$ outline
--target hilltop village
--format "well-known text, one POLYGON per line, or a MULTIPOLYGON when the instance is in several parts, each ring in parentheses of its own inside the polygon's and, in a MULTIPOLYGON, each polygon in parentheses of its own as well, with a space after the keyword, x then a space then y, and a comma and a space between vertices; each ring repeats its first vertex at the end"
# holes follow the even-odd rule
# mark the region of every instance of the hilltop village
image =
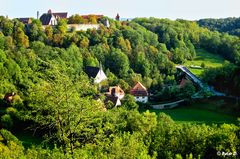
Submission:
MULTIPOLYGON (((50 8, 47 13, 43 13, 40 17, 39 12, 37 12, 37 18, 41 23, 42 28, 46 31, 49 30, 49 27, 58 29, 57 28, 59 24, 64 23, 63 21, 67 22, 66 26, 66 30, 69 32, 77 31, 98 30, 100 29, 101 25, 105 27, 109 28, 110 26, 109 18, 105 17, 102 15, 92 15, 94 14, 86 15, 81 15, 77 14, 69 17, 67 12, 53 12, 50 8)), ((106 97, 101 101, 105 103, 106 107, 109 107, 109 102, 114 106, 120 106, 122 100, 124 100, 125 93, 123 89, 118 84, 115 86, 109 86, 109 88, 103 84, 108 80, 106 75, 101 64, 100 63, 99 67, 88 66, 83 70, 88 75, 89 79, 93 79, 92 84, 96 84, 101 93, 97 95, 95 100, 101 100, 97 96, 101 96, 102 93, 106 97)), ((148 103, 150 97, 154 101, 155 95, 148 92, 147 88, 139 81, 136 81, 131 89, 125 90, 129 94, 133 96, 136 102, 143 103, 148 103)), ((27 31, 32 27, 34 18, 29 17, 25 18, 16 18, 24 24, 27 31)), ((179 88, 184 88, 185 85, 189 83, 192 84, 190 78, 186 78, 182 76, 179 82, 179 88)), ((9 96, 9 94, 17 95, 14 91, 5 95, 4 99, 9 102, 9 98, 14 96, 9 96)), ((168 106, 162 105, 158 108, 162 109, 167 108, 172 108, 168 106)), ((116 21, 120 21, 120 17, 118 13, 115 18, 116 21)), ((120 22, 123 24, 127 24, 127 22, 120 22)), ((185 100, 180 100, 181 103, 185 100)), ((153 108, 157 108, 154 105, 153 108)), ((164 87, 166 88, 170 86, 164 87)), ((172 105, 175 106, 176 104, 172 105)), ((178 101, 177 104, 178 106, 178 101)))
MULTIPOLYGON (((49 8, 48 12, 43 14, 39 17, 39 12, 37 12, 37 19, 39 19, 42 24, 43 29, 46 29, 47 27, 51 27, 55 28, 61 20, 67 20, 67 31, 71 32, 72 31, 86 31, 89 29, 99 29, 102 24, 106 27, 110 27, 110 25, 109 20, 102 15, 80 15, 76 14, 69 17, 67 12, 54 12, 50 9, 49 8)), ((121 100, 124 98, 125 94, 123 90, 118 85, 116 86, 112 86, 109 88, 109 92, 105 92, 104 94, 106 97, 103 103, 107 103, 111 102, 114 106, 120 106, 121 104, 121 100)), ((85 70, 85 72, 91 80, 92 78, 93 80, 93 84, 97 84, 100 88, 101 83, 108 79, 104 72, 102 68, 102 66, 98 67, 87 66, 85 70)), ((137 82, 135 86, 130 90, 130 94, 134 96, 134 97, 137 102, 146 103, 148 102, 148 97, 149 95, 147 89, 139 82, 137 82)), ((27 18, 16 18, 26 26, 26 29, 32 25, 32 21, 34 18, 29 17, 27 18)), ((6 102, 11 103, 13 98, 16 94, 17 93, 11 92, 13 93, 8 93, 4 96, 4 100, 6 100, 6 102)), ((118 13, 115 18, 116 22, 120 20, 120 17, 118 13)))
MULTIPOLYGON (((39 18, 39 12, 37 12, 37 20, 38 18, 41 22, 44 29, 48 26, 56 27, 61 19, 63 19, 67 20, 68 24, 67 25, 67 30, 70 31, 85 31, 88 29, 99 29, 101 23, 107 27, 110 27, 108 19, 104 18, 104 16, 102 15, 96 15, 92 14, 88 15, 78 15, 80 14, 73 15, 69 17, 67 12, 52 12, 52 10, 50 8, 46 13, 42 14, 39 18)), ((28 17, 26 18, 17 18, 19 21, 26 25, 31 25, 32 21, 34 18, 28 17)), ((115 19, 119 21, 120 19, 120 17, 118 13, 115 19)))

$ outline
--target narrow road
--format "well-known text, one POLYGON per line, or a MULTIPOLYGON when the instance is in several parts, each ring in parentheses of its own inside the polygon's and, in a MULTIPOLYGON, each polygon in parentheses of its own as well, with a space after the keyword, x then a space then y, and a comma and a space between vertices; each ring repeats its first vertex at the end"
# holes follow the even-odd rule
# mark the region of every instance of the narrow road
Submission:
POLYGON ((176 68, 177 68, 184 72, 189 76, 187 77, 190 77, 193 81, 194 82, 200 86, 202 90, 203 89, 206 90, 212 93, 213 95, 218 96, 226 96, 225 94, 217 91, 212 88, 214 87, 211 87, 205 84, 195 75, 187 68, 186 67, 181 65, 177 65, 176 68))

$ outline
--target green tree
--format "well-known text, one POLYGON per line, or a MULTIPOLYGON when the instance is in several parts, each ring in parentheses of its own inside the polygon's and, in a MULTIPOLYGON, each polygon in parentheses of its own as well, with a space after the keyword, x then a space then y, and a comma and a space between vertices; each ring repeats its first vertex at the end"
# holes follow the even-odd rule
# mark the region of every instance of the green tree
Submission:
POLYGON ((129 68, 129 64, 128 57, 118 49, 112 51, 108 57, 108 58, 107 62, 106 60, 107 66, 111 71, 112 72, 116 74, 120 77, 126 77, 128 73, 129 68))
POLYGON ((77 14, 76 15, 72 15, 72 16, 68 18, 68 24, 81 24, 85 23, 84 18, 81 16, 77 14))
POLYGON ((55 69, 54 70, 50 70, 45 73, 49 75, 49 82, 42 82, 37 85, 31 91, 29 98, 29 105, 28 105, 30 112, 29 116, 24 116, 30 119, 37 123, 41 127, 45 127, 49 132, 48 139, 54 138, 58 140, 61 144, 66 152, 69 150, 73 155, 74 149, 78 147, 86 142, 91 141, 94 137, 94 131, 90 126, 95 123, 97 119, 97 113, 103 110, 103 106, 96 101, 91 100, 89 97, 86 97, 86 89, 90 90, 91 85, 86 78, 76 79, 72 81, 65 75, 59 72, 55 69))
POLYGON ((6 115, 1 116, 1 124, 3 128, 5 128, 9 130, 13 127, 13 121, 10 115, 8 114, 4 114, 6 115))
POLYGON ((16 45, 19 47, 25 47, 25 48, 29 47, 29 42, 27 34, 26 36, 22 28, 21 27, 17 27, 16 32, 15 31, 14 36, 16 41, 16 45))
POLYGON ((124 100, 122 105, 126 108, 130 110, 135 109, 135 110, 138 109, 138 105, 135 100, 134 96, 130 95, 126 94, 128 95, 125 95, 124 100))
POLYGON ((67 31, 67 21, 64 19, 60 19, 58 22, 57 28, 60 34, 65 34, 67 31))

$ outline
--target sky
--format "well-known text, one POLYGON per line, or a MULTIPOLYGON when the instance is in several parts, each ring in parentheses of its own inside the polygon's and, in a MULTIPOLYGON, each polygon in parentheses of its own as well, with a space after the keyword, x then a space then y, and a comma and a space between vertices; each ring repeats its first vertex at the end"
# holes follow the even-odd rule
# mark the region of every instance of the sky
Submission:
POLYGON ((121 18, 149 17, 163 18, 176 19, 181 19, 194 20, 206 18, 217 18, 236 17, 240 17, 240 0, 0 0, 0 15, 7 16, 10 18, 29 17, 37 18, 37 11, 39 11, 40 15, 47 12, 49 8, 54 12, 68 12, 68 15, 77 14, 83 15, 84 14, 102 14, 111 18, 115 17, 118 12, 121 18))

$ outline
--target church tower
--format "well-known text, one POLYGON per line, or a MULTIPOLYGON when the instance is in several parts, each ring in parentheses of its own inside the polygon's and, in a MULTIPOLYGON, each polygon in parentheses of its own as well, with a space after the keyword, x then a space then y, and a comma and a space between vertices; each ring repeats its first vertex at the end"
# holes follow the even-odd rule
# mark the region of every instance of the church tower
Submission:
POLYGON ((120 17, 118 13, 117 14, 115 18, 118 22, 120 19, 120 17))

